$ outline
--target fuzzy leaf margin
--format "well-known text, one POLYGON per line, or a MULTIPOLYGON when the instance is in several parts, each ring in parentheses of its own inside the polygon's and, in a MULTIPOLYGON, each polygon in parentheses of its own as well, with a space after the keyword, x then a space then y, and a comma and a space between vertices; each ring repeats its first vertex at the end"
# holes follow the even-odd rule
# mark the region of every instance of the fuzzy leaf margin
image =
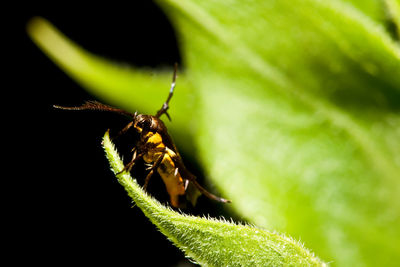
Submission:
POLYGON ((112 170, 121 184, 135 203, 159 230, 191 259, 204 266, 280 266, 284 265, 309 266, 327 266, 321 260, 316 257, 301 244, 291 238, 247 225, 240 225, 230 222, 208 218, 203 218, 185 215, 174 211, 160 203, 146 193, 128 173, 117 174, 124 166, 114 145, 110 139, 107 131, 102 143, 112 170))

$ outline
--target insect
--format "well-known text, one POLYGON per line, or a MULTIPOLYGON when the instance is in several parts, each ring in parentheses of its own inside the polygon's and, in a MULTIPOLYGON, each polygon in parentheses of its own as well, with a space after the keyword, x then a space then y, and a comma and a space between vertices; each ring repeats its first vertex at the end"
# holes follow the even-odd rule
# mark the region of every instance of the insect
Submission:
POLYGON ((171 121, 168 111, 169 103, 173 95, 174 91, 177 73, 177 64, 175 64, 171 87, 167 98, 160 109, 154 116, 129 112, 100 103, 96 101, 86 101, 82 106, 73 107, 53 106, 56 108, 67 110, 90 110, 115 112, 126 116, 132 120, 116 135, 118 136, 123 134, 133 127, 139 134, 139 140, 132 150, 132 159, 125 166, 121 172, 130 172, 135 163, 142 158, 148 165, 148 173, 145 179, 143 187, 146 191, 149 182, 155 171, 159 173, 165 185, 170 198, 171 205, 176 208, 181 207, 179 197, 186 194, 186 198, 195 205, 197 197, 202 193, 209 198, 224 203, 229 203, 229 200, 216 196, 208 191, 198 183, 196 176, 191 173, 185 166, 179 153, 163 122, 160 118, 164 113, 171 121))

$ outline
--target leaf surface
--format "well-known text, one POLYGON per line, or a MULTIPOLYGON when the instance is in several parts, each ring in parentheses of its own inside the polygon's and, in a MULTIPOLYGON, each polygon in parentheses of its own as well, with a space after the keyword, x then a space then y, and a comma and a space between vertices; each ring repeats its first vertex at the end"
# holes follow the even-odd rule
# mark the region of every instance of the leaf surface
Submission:
MULTIPOLYGON (((300 244, 292 239, 251 226, 234 224, 230 222, 184 215, 167 208, 148 195, 143 190, 129 174, 125 172, 116 176, 135 203, 144 213, 159 229, 165 235, 179 248, 185 252, 187 256, 204 266, 302 266, 326 266, 322 262, 300 244)), ((103 146, 112 169, 114 173, 118 173, 123 169, 124 165, 111 141, 107 132, 103 139, 103 146)))
POLYGON ((258 225, 287 232, 301 238, 325 259, 339 265, 390 265, 399 260, 400 248, 400 164, 400 48, 383 27, 353 5, 340 1, 255 1, 248 5, 241 5, 234 1, 170 1, 160 2, 180 31, 188 67, 198 89, 202 122, 196 137, 205 169, 223 194, 232 199, 235 210, 258 225))

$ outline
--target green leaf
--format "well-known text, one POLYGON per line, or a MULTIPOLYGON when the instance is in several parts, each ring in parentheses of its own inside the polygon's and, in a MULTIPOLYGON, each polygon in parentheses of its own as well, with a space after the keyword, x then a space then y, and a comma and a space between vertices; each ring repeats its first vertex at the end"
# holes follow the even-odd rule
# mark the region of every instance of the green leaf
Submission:
MULTIPOLYGON (((223 194, 233 201, 231 207, 250 222, 267 229, 274 229, 302 240, 321 257, 338 265, 395 266, 400 260, 400 138, 400 45, 384 27, 385 13, 398 14, 399 1, 317 0, 270 1, 254 0, 246 3, 230 0, 223 1, 165 0, 158 2, 175 26, 187 68, 179 80, 184 82, 183 90, 175 93, 184 99, 174 98, 173 107, 185 109, 188 88, 197 95, 194 99, 197 113, 189 112, 178 114, 171 110, 171 116, 180 118, 169 125, 173 130, 172 136, 185 149, 201 162, 206 174, 223 194), (197 128, 188 127, 195 118, 197 128), (192 129, 191 135, 185 135, 188 129, 192 129)), ((102 69, 103 64, 116 68, 113 64, 103 62, 72 45, 73 50, 80 50, 79 58, 87 58, 93 75, 91 85, 81 82, 100 94, 107 91, 96 80, 109 78, 107 96, 124 108, 124 100, 135 94, 114 86, 124 76, 137 75, 137 70, 125 72, 117 67, 112 75, 102 69), (101 77, 95 77, 96 71, 101 71, 101 77)), ((54 45, 39 31, 32 31, 49 55, 58 54, 56 47, 69 41, 64 38, 59 45, 54 45)), ((157 88, 162 82, 169 83, 166 78, 156 86, 153 80, 140 75, 138 81, 164 96, 157 88)), ((69 73, 69 69, 64 66, 66 59, 58 55, 59 65, 69 73)), ((145 93, 136 95, 139 102, 150 97, 145 93)), ((158 107, 152 106, 139 111, 153 113, 158 107)), ((74 70, 82 68, 77 60, 69 67, 74 70)), ((85 75, 78 73, 74 76, 79 82, 85 75)), ((396 15, 392 15, 393 22, 398 24, 396 15)), ((136 80, 132 79, 131 89, 136 80)), ((161 103, 162 98, 154 101, 161 103)))
POLYGON ((103 146, 112 169, 119 182, 123 186, 135 203, 161 232, 189 257, 204 266, 301 266, 326 266, 301 244, 290 238, 247 225, 240 225, 225 221, 188 216, 174 211, 164 206, 146 193, 128 173, 117 174, 125 167, 107 133, 103 139, 103 146))
POLYGON ((400 39, 400 1, 398 0, 385 0, 384 2, 386 6, 387 12, 387 14, 389 18, 393 23, 396 29, 397 39, 400 39))
POLYGON ((171 1, 159 1, 179 30, 187 64, 200 96, 202 115, 200 131, 196 136, 204 168, 226 196, 230 197, 237 212, 258 225, 291 233, 303 240, 314 248, 317 254, 340 265, 391 265, 400 260, 400 125, 400 48, 381 27, 351 5, 338 1, 255 1, 251 4, 243 5, 230 1, 171 1))

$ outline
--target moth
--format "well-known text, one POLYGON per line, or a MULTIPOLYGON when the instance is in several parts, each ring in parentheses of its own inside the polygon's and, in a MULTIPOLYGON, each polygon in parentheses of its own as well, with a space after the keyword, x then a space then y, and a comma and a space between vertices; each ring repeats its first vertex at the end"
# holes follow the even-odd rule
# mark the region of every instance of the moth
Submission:
POLYGON ((75 107, 67 107, 55 105, 55 108, 66 110, 89 110, 113 112, 126 116, 131 120, 116 136, 124 134, 133 127, 139 135, 139 140, 132 149, 132 159, 126 164, 121 172, 130 172, 135 163, 142 158, 148 166, 148 173, 145 178, 143 187, 146 191, 149 182, 155 171, 158 172, 164 183, 170 198, 171 205, 176 208, 182 207, 179 198, 184 195, 194 206, 199 195, 203 194, 207 197, 216 201, 224 203, 230 203, 230 200, 219 197, 209 192, 202 186, 198 182, 195 176, 186 168, 180 155, 164 123, 160 118, 164 114, 171 120, 169 113, 168 115, 169 104, 174 92, 176 82, 177 70, 177 64, 175 64, 172 81, 168 97, 161 107, 154 116, 145 114, 131 113, 121 109, 106 105, 96 101, 87 101, 83 105, 75 107))

